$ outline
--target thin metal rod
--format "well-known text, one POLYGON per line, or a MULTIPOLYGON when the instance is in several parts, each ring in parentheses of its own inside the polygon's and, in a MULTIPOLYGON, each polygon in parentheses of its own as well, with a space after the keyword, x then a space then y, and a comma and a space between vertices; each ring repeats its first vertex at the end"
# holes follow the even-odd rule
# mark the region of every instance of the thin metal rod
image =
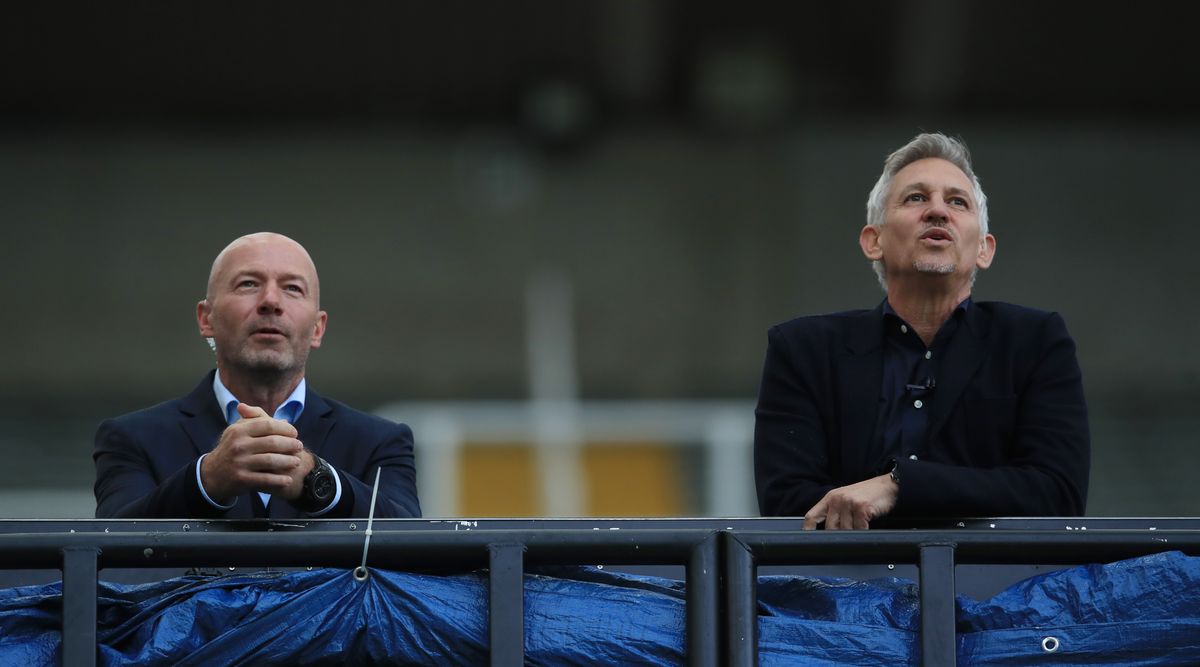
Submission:
POLYGON ((97 647, 97 581, 99 549, 89 546, 72 546, 62 549, 63 582, 62 587, 63 606, 62 611, 62 657, 64 665, 90 667, 96 665, 97 647))
POLYGON ((954 567, 955 547, 950 544, 926 544, 920 546, 920 611, 922 663, 925 667, 952 667, 956 664, 955 589, 954 567))
POLYGON ((521 544, 509 543, 498 543, 489 546, 489 638, 491 667, 518 667, 524 664, 524 630, 523 595, 524 571, 523 560, 524 548, 521 544))
POLYGON ((716 629, 719 616, 720 601, 719 586, 719 549, 718 534, 714 533, 693 547, 686 567, 686 657, 690 667, 716 667, 719 663, 719 648, 720 636, 716 629))

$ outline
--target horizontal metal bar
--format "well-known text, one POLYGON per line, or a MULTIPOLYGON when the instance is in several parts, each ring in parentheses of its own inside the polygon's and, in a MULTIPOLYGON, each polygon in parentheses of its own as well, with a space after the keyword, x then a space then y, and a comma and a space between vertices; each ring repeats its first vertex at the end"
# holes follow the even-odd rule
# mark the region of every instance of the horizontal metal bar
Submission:
MULTIPOLYGON (((779 517, 725 518, 686 517, 682 518, 526 518, 374 519, 374 532, 436 530, 455 532, 477 529, 504 530, 534 530, 557 529, 581 530, 640 529, 672 530, 681 529, 786 532, 802 532, 803 519, 779 517)), ((333 519, 314 519, 279 521, 264 520, 188 519, 0 519, 0 533, 137 532, 259 532, 266 531, 289 532, 361 531, 365 526, 363 520, 333 519)), ((881 521, 875 530, 914 530, 959 532, 963 530, 990 530, 994 532, 1029 530, 1066 533, 1108 529, 1157 530, 1200 530, 1200 517, 1029 517, 1025 518, 990 518, 903 520, 881 521)))
MULTIPOLYGON (((58 567, 60 549, 72 546, 93 546, 101 549, 100 567, 321 566, 354 566, 361 558, 363 533, 288 532, 228 533, 147 533, 0 534, 0 568, 58 567)), ((577 564, 612 564, 649 565, 686 563, 693 546, 713 535, 710 530, 672 531, 653 530, 593 531, 565 530, 533 531, 472 531, 427 531, 373 532, 371 544, 371 564, 381 567, 484 567, 487 563, 489 545, 499 542, 524 544, 526 565, 577 564)))
MULTIPOLYGON (((730 531, 751 551, 758 565, 917 563, 920 544, 953 543, 959 564, 1068 564, 1110 561, 1173 550, 1200 556, 1200 530, 989 531, 985 530, 930 531, 730 531)), ((209 533, 201 532, 33 533, 0 534, 0 568, 58 568, 61 549, 78 546, 101 548, 100 567, 321 566, 354 566, 361 557, 363 532, 309 532, 300 531, 209 533)), ((591 564, 661 565, 687 563, 692 547, 715 533, 708 528, 689 530, 482 530, 456 531, 433 530, 375 531, 371 542, 372 564, 382 567, 444 568, 485 567, 488 545, 499 542, 524 544, 526 565, 591 564)))
POLYGON ((1200 555, 1200 530, 1097 530, 1066 532, 961 530, 955 531, 814 531, 806 533, 753 531, 734 531, 737 536, 754 554, 759 565, 822 564, 826 563, 853 564, 893 562, 917 563, 919 545, 933 543, 953 543, 957 563, 998 564, 1031 564, 1040 563, 1077 564, 1117 560, 1177 549, 1190 555, 1200 555))

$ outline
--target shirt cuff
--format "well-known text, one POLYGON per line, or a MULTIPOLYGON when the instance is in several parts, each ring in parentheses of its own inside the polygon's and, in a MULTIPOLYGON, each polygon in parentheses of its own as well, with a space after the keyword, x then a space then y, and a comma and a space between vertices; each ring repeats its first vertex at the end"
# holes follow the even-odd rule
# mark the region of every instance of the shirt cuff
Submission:
POLYGON ((327 507, 316 512, 307 513, 309 517, 318 517, 327 513, 333 509, 339 503, 342 493, 342 485, 340 479, 340 474, 335 468, 333 469, 335 480, 335 495, 331 502, 327 507))
POLYGON ((213 500, 207 493, 201 479, 201 463, 208 454, 206 453, 198 459, 195 469, 196 481, 201 494, 205 501, 215 508, 224 511, 233 508, 237 502, 236 496, 231 504, 227 505, 222 505, 213 500))

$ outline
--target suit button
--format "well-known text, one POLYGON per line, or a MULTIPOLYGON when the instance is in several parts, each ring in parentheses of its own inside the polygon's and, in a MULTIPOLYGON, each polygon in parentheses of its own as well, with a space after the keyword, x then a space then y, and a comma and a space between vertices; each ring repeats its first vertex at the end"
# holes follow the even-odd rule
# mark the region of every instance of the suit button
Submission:
POLYGON ((916 409, 920 409, 923 407, 923 403, 920 399, 916 399, 913 404, 916 409))
POLYGON ((918 456, 915 454, 911 454, 908 458, 911 460, 915 461, 919 460, 918 456))

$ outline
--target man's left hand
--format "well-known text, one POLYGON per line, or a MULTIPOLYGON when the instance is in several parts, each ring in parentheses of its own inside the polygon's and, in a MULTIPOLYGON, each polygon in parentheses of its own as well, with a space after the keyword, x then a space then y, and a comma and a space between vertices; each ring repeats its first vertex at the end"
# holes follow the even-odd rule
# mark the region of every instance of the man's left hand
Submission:
POLYGON ((804 530, 812 530, 823 522, 826 530, 868 529, 870 521, 888 514, 895 506, 899 491, 899 486, 888 473, 856 483, 831 490, 804 515, 804 530))
POLYGON ((311 453, 306 448, 297 454, 302 463, 286 473, 293 479, 286 489, 280 494, 285 500, 292 501, 300 497, 302 492, 304 479, 316 466, 316 462, 311 453))

